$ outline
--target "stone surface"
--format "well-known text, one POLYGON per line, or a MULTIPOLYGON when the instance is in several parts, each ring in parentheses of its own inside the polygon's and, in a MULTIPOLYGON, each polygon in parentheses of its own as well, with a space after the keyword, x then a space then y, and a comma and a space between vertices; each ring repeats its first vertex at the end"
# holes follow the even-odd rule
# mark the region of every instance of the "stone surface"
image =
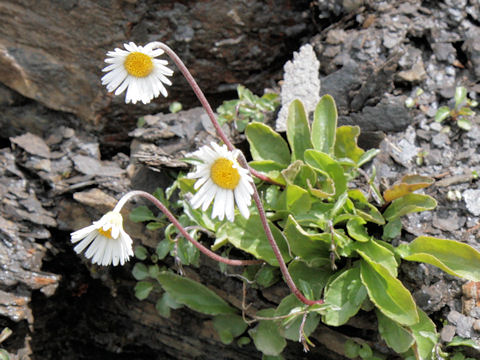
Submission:
MULTIPOLYGON (((112 98, 100 84, 100 79, 105 53, 129 41, 144 44, 151 41, 164 41, 175 50, 189 67, 203 89, 209 93, 218 93, 235 88, 238 82, 259 90, 268 84, 272 75, 279 69, 274 66, 283 57, 289 42, 298 38, 306 31, 308 22, 303 12, 308 9, 309 1, 300 1, 293 4, 285 0, 272 4, 261 1, 220 0, 188 2, 184 4, 178 2, 156 3, 148 0, 66 1, 41 0, 34 3, 28 0, 14 0, 0 3, 0 20, 3 25, 0 30, 0 82, 29 99, 37 101, 48 108, 73 114, 93 125, 123 113, 137 113, 142 106, 130 107, 122 105, 123 97, 113 99, 116 109, 109 109, 112 98)), ((188 93, 187 99, 194 99, 193 94, 177 72, 171 92, 174 99, 181 93, 188 93)), ((168 102, 160 99, 159 104, 146 107, 152 109, 166 108, 168 102)), ((13 98, 6 98, 3 102, 14 102, 13 98)))
POLYGON ((463 192, 463 197, 467 208, 469 212, 476 216, 480 216, 480 190, 472 189, 468 189, 463 192))
POLYGON ((50 158, 50 150, 48 146, 41 137, 35 135, 30 133, 26 133, 26 134, 16 137, 10 139, 11 142, 19 146, 29 153, 35 155, 46 158, 50 158))
POLYGON ((440 334, 442 341, 446 342, 450 342, 453 338, 455 335, 455 326, 451 325, 445 325, 442 329, 440 333, 440 334))

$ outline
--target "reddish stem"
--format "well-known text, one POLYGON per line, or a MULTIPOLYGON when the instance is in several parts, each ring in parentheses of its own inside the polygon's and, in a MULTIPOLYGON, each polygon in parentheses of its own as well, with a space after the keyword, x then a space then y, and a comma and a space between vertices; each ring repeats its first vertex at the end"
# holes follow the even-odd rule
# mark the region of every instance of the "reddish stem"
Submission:
MULTIPOLYGON (((191 74, 181 59, 177 56, 175 52, 165 44, 160 42, 155 42, 156 46, 162 49, 174 61, 178 68, 184 76, 196 95, 202 105, 206 111, 218 135, 230 151, 232 151, 236 148, 234 146, 222 130, 209 103, 204 94, 191 74)), ((264 175, 253 169, 247 164, 246 168, 248 168, 253 175, 262 180, 273 184, 283 186, 283 185, 264 175)))
MULTIPOLYGON (((279 264, 282 273, 286 282, 290 289, 300 301, 307 305, 322 304, 324 300, 309 300, 299 291, 289 273, 288 269, 274 238, 268 223, 261 199, 255 186, 253 185, 254 192, 253 197, 258 210, 265 233, 279 264)), ((164 50, 169 57, 173 60, 192 88, 208 115, 218 135, 227 146, 230 151, 233 151, 235 148, 222 130, 208 101, 195 80, 181 59, 177 56, 175 52, 166 45, 160 42, 155 42, 156 46, 164 50)), ((259 174, 254 169, 250 168, 242 152, 239 158, 241 166, 249 170, 251 174, 256 176, 261 175, 265 179, 264 175, 259 174)), ((268 181, 272 183, 279 184, 270 179, 268 181)))
POLYGON ((236 266, 252 265, 264 263, 262 260, 237 260, 225 258, 218 255, 207 248, 193 238, 189 234, 185 229, 175 217, 157 198, 150 194, 146 192, 138 190, 135 190, 128 193, 128 198, 135 196, 140 196, 152 202, 155 206, 161 210, 170 221, 188 241, 189 241, 200 251, 212 259, 229 265, 236 266))

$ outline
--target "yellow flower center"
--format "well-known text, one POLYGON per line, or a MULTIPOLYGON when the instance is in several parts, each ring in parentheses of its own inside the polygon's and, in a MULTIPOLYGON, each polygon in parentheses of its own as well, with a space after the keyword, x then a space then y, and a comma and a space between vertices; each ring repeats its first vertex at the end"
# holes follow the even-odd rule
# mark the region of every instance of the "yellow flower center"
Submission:
POLYGON ((143 53, 139 52, 132 52, 125 58, 124 66, 129 75, 137 77, 146 77, 152 72, 153 68, 153 62, 151 57, 143 53))
POLYGON ((102 229, 104 228, 101 228, 97 230, 99 233, 100 234, 107 238, 112 239, 111 230, 111 228, 110 228, 106 231, 102 229))
POLYGON ((237 169, 233 167, 233 162, 225 158, 220 158, 215 161, 211 167, 210 174, 212 179, 214 183, 222 188, 231 190, 235 189, 238 184, 240 179, 240 175, 237 169))

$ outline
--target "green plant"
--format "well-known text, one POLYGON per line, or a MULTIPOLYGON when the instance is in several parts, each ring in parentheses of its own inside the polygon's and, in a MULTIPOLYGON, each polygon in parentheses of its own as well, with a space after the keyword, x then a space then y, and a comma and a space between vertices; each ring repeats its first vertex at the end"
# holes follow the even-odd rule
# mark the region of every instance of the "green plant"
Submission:
POLYGON ((472 125, 470 119, 475 113, 471 108, 477 106, 478 102, 467 97, 467 91, 465 87, 457 87, 455 91, 454 99, 455 101, 453 109, 447 106, 441 106, 437 111, 435 115, 435 121, 442 122, 450 117, 461 128, 467 131, 470 130, 472 125))
MULTIPOLYGON (((160 42, 153 42, 142 47, 129 43, 125 51, 108 52, 108 70, 122 69, 131 77, 115 91, 119 93, 131 84, 134 90, 126 93, 126 102, 148 102, 160 93, 167 94, 162 82, 170 84, 168 79, 156 80, 157 89, 138 86, 138 79, 160 63, 151 61, 151 51, 165 52, 175 63, 196 94, 224 145, 205 146, 194 153, 198 155, 195 173, 180 174, 164 198, 135 189, 124 195, 113 209, 92 225, 72 233, 72 241, 79 244, 73 249, 79 253, 89 246, 85 255, 100 265, 124 263, 131 256, 131 238, 123 231, 121 209, 130 198, 140 196, 150 201, 162 212, 169 223, 154 255, 140 246, 134 251, 139 261, 134 267, 134 275, 138 282, 134 290, 138 299, 145 299, 155 290, 162 292, 156 306, 160 314, 168 315, 171 309, 183 306, 213 317, 213 324, 222 342, 229 343, 236 339, 239 345, 249 343, 248 335, 265 359, 279 359, 288 340, 301 341, 306 352, 313 343, 309 338, 320 322, 332 326, 343 325, 361 310, 375 312, 379 333, 389 347, 407 359, 432 359, 444 356, 434 322, 416 304, 411 294, 398 277, 401 261, 421 262, 435 266, 452 275, 475 281, 480 281, 480 253, 468 245, 451 240, 420 236, 409 242, 402 241, 402 215, 436 208, 436 202, 432 197, 414 192, 432 184, 432 178, 416 175, 406 175, 382 194, 375 184, 375 169, 369 174, 362 167, 379 152, 375 148, 366 152, 356 144, 360 129, 355 126, 337 126, 337 109, 332 96, 324 95, 315 109, 312 125, 300 100, 291 102, 287 119, 286 140, 267 125, 250 117, 241 119, 252 157, 250 164, 224 133, 209 103, 184 64, 168 46, 160 42), (226 265, 244 266, 243 274, 232 274, 242 282, 241 306, 235 307, 208 287, 183 275, 182 265, 197 265, 199 251, 220 263, 223 272, 227 271, 226 265), (252 312, 244 302, 249 287, 267 287, 283 279, 291 292, 276 306, 252 312), (160 262, 169 254, 174 258, 178 273, 173 272, 160 262), (171 203, 173 189, 179 189, 179 200, 171 203), (201 243, 201 239, 212 240, 211 250, 201 243), (232 250, 243 259, 231 259, 227 257, 232 250), (174 207, 181 216, 176 217, 167 207, 174 207), (240 214, 235 214, 234 198, 240 214), (213 252, 223 250, 222 256, 213 252)), ((365 340, 362 344, 345 343, 345 355, 371 359, 380 358, 365 340)), ((163 220, 144 208, 133 214, 137 221, 148 221, 151 229, 162 228, 163 220)), ((469 103, 464 88, 457 90, 454 117, 467 116, 469 103)), ((111 91, 121 83, 114 73, 104 75, 103 81, 111 91)), ((469 340, 454 340, 447 346, 466 346, 469 340)), ((240 100, 229 113, 238 115, 243 105, 240 100)), ((247 108, 257 100, 246 91, 239 95, 250 98, 247 108)), ((157 68, 166 76, 172 75, 170 68, 157 68)), ((256 105, 252 111, 259 116, 256 105)))
MULTIPOLYGON (((307 305, 292 294, 284 298, 277 307, 261 310, 254 316, 243 311, 243 316, 226 301, 201 284, 170 272, 164 267, 136 263, 133 275, 140 281, 136 288, 137 297, 144 299, 153 288, 164 292, 156 304, 160 314, 169 315, 169 309, 183 305, 214 317, 215 328, 223 342, 230 343, 236 338, 243 339, 246 329, 257 348, 267 356, 280 356, 287 340, 300 340, 307 349, 311 343, 309 337, 320 321, 331 326, 342 326, 361 309, 375 308, 380 334, 390 348, 406 357, 415 356, 419 359, 432 359, 438 339, 435 325, 415 303, 412 296, 398 278, 398 268, 401 261, 415 261, 435 265, 450 274, 476 281, 480 280, 480 253, 467 245, 455 241, 424 236, 395 247, 389 241, 401 235, 401 217, 409 213, 434 209, 437 202, 429 196, 413 192, 432 184, 432 178, 415 175, 405 176, 382 195, 361 167, 379 152, 373 149, 366 152, 356 145, 360 129, 353 126, 337 126, 337 113, 333 98, 326 94, 318 103, 311 127, 301 101, 292 101, 287 122, 287 141, 262 122, 251 122, 246 127, 245 132, 253 159, 249 165, 277 183, 262 182, 257 183, 273 235, 294 282, 307 299, 314 301, 323 295, 324 304, 307 305), (367 179, 364 188, 350 188, 351 181, 359 176, 367 179), (376 196, 377 204, 371 202, 376 196)), ((213 222, 206 212, 192 209, 182 196, 193 191, 193 179, 180 175, 175 184, 181 195, 177 206, 183 207, 182 223, 198 234, 200 229, 214 239, 213 250, 223 249, 226 254, 234 247, 267 264, 247 267, 243 275, 245 286, 267 287, 280 280, 278 269, 279 263, 266 238, 258 213, 253 211, 249 219, 237 216, 234 222, 213 222)), ((169 253, 178 257, 178 252, 171 252, 176 240, 173 227, 157 249, 158 260, 162 259, 169 253)), ((366 359, 377 359, 367 344, 350 346, 354 348, 346 351, 366 359)), ((188 257, 179 262, 193 263, 188 257)))
POLYGON ((240 84, 237 88, 238 100, 231 100, 223 102, 223 104, 217 108, 218 120, 219 124, 229 123, 233 123, 239 132, 243 132, 247 124, 253 121, 264 122, 265 118, 268 113, 273 113, 278 106, 279 106, 278 95, 274 93, 265 93, 262 97, 258 97, 245 87, 240 84))
POLYGON ((405 106, 408 108, 412 108, 416 106, 418 106, 420 98, 424 93, 424 90, 421 88, 417 88, 413 97, 408 97, 405 101, 405 106))

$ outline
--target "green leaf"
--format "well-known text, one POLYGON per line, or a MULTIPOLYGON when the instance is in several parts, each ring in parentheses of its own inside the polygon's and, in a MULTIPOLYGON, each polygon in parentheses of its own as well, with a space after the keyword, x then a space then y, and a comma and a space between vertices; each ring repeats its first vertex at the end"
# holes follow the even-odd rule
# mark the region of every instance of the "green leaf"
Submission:
POLYGON ((159 260, 163 260, 168 254, 173 247, 173 243, 166 239, 165 239, 161 241, 160 241, 157 246, 156 249, 156 253, 158 257, 159 260))
POLYGON ((325 303, 334 306, 331 308, 327 308, 325 313, 322 318, 324 323, 334 326, 339 326, 344 324, 353 316, 358 312, 367 295, 366 289, 362 283, 360 277, 360 271, 358 267, 355 267, 345 271, 334 279, 327 287, 324 298, 325 299, 325 303))
POLYGON ((274 356, 267 355, 263 354, 261 360, 284 360, 284 357, 282 355, 274 356))
POLYGON ((324 95, 320 100, 316 107, 314 114, 314 119, 312 125, 312 132, 311 136, 314 149, 315 149, 333 156, 334 150, 337 122, 337 111, 334 99, 329 95, 324 95))
POLYGON ((187 265, 193 264, 194 265, 198 264, 199 252, 197 248, 190 242, 184 238, 179 238, 177 242, 177 255, 182 263, 182 264, 187 265))
POLYGON ((347 183, 342 166, 340 165, 332 158, 328 154, 315 150, 307 150, 304 155, 306 163, 315 169, 317 169, 324 173, 328 174, 333 180, 335 185, 335 196, 339 196, 346 191, 347 187, 347 183))
POLYGON ((434 209, 437 205, 436 200, 431 197, 427 195, 411 193, 404 196, 393 201, 388 207, 383 214, 384 218, 388 221, 394 220, 396 218, 400 217, 409 213, 425 211, 434 209))
POLYGON ((153 213, 148 207, 144 206, 140 206, 135 208, 131 211, 129 216, 131 221, 136 222, 141 222, 153 220, 156 220, 156 218, 153 214, 153 213))
POLYGON ((457 87, 456 86, 454 98, 455 100, 455 109, 457 109, 461 104, 465 103, 467 96, 467 90, 465 87, 461 86, 457 87))
POLYGON ((262 160, 260 161, 253 161, 249 162, 249 166, 258 171, 264 174, 273 180, 283 185, 287 184, 286 183, 281 173, 285 166, 271 160, 262 160))
POLYGON ((384 226, 383 231, 383 238, 387 240, 390 240, 400 236, 402 228, 402 224, 400 218, 395 218, 394 220, 390 221, 384 226))
POLYGON ((149 276, 149 274, 148 269, 146 265, 140 262, 139 262, 135 264, 132 270, 132 274, 136 280, 143 280, 149 276))
POLYGON ((458 336, 455 336, 450 342, 446 344, 447 347, 460 346, 467 346, 479 351, 480 351, 480 346, 477 342, 472 339, 468 339, 462 338, 458 336))
MULTIPOLYGON (((283 299, 277 308, 275 314, 277 316, 282 316, 292 314, 292 317, 287 319, 288 324, 285 325, 284 336, 286 339, 294 341, 299 341, 300 335, 299 331, 303 318, 303 314, 296 314, 303 310, 305 306, 302 302, 298 300, 294 294, 290 294, 283 299)), ((317 327, 320 319, 319 315, 315 313, 310 313, 306 318, 303 330, 305 336, 308 337, 317 327)))
POLYGON ((392 276, 382 265, 374 263, 365 258, 361 263, 361 279, 367 290, 370 299, 384 315, 401 324, 408 326, 415 324, 420 320, 416 309, 416 305, 411 294, 398 279, 392 276))
POLYGON ((358 241, 363 242, 367 242, 371 239, 365 227, 366 221, 362 218, 358 216, 357 216, 348 220, 347 225, 347 230, 350 237, 358 241))
POLYGON ((335 153, 335 158, 349 158, 355 162, 358 163, 364 151, 357 146, 357 139, 360 133, 360 128, 357 126, 342 126, 337 128, 336 132, 335 153))
POLYGON ((285 180, 289 184, 294 184, 304 188, 307 187, 308 182, 315 183, 317 179, 316 171, 310 166, 305 164, 302 160, 297 160, 292 163, 286 169, 281 172, 285 180))
POLYGON ((182 110, 182 104, 179 102, 175 101, 171 103, 170 103, 169 107, 169 111, 172 113, 176 113, 182 110))
POLYGON ((254 122, 248 124, 245 131, 246 136, 250 146, 250 150, 253 160, 271 160, 279 164, 286 166, 290 163, 291 154, 286 141, 281 136, 268 126, 262 123, 254 122))
POLYGON ((394 253, 385 247, 381 245, 376 241, 372 238, 370 241, 362 243, 355 243, 354 248, 361 256, 363 258, 369 262, 374 262, 381 265, 389 272, 391 276, 396 277, 397 273, 398 264, 395 258, 394 253))
POLYGON ((245 331, 248 326, 243 320, 241 316, 232 314, 228 314, 224 315, 219 315, 213 318, 213 325, 215 329, 219 335, 221 340, 225 344, 230 344, 234 338, 240 335, 245 331))
POLYGON ((442 239, 425 236, 420 236, 408 244, 399 246, 397 250, 400 256, 405 260, 422 262, 434 265, 438 267, 449 274, 473 281, 480 281, 480 253, 469 245, 454 240, 442 239))
POLYGON ((343 193, 339 196, 332 209, 329 216, 330 218, 334 218, 338 213, 339 211, 343 209, 348 199, 348 195, 345 191, 345 193, 343 193))
POLYGON ((404 196, 416 190, 428 187, 434 183, 434 179, 430 177, 418 175, 407 175, 402 178, 400 182, 396 184, 389 188, 385 191, 383 196, 386 202, 390 202, 396 199, 404 196))
POLYGON ((150 277, 155 278, 160 273, 160 269, 158 265, 156 264, 152 265, 149 265, 148 268, 148 273, 150 277))
POLYGON ((4 349, 0 349, 0 360, 10 360, 10 355, 8 351, 4 349))
POLYGON ((280 279, 280 275, 278 267, 273 267, 269 265, 265 264, 264 264, 257 273, 256 272, 255 279, 256 283, 265 288, 269 287, 275 283, 280 279))
MULTIPOLYGON (((307 178, 307 187, 311 195, 316 197, 322 199, 328 198, 335 195, 335 186, 333 180, 325 172, 325 176, 318 181, 317 184, 312 184, 307 178)), ((316 170, 318 173, 319 171, 317 168, 316 170)))
POLYGON ((135 257, 140 260, 144 260, 147 258, 148 254, 148 250, 144 247, 140 245, 137 245, 135 248, 134 253, 135 257))
POLYGON ((138 281, 134 288, 135 295, 139 300, 143 300, 147 298, 153 288, 153 284, 151 282, 147 281, 138 281))
POLYGON ((417 324, 410 326, 412 334, 415 339, 418 353, 421 360, 428 360, 433 359, 433 355, 438 341, 438 336, 436 332, 436 327, 432 320, 428 316, 424 311, 417 307, 417 311, 419 315, 419 321, 417 324))
POLYGON ((356 214, 363 218, 364 220, 375 223, 381 225, 385 224, 385 219, 376 207, 369 203, 361 191, 357 189, 353 189, 348 191, 349 198, 352 200, 354 205, 356 214))
POLYGON ((435 115, 435 121, 437 122, 441 122, 450 116, 450 108, 447 106, 441 106, 437 111, 435 115))
POLYGON ((211 231, 215 231, 215 226, 216 222, 214 222, 208 214, 208 213, 199 209, 193 209, 188 201, 183 201, 183 209, 186 216, 195 223, 204 228, 211 231))
POLYGON ((154 231, 165 227, 165 223, 157 222, 151 222, 146 225, 147 230, 154 231))
POLYGON ((310 234, 303 230, 300 226, 291 215, 288 218, 284 229, 284 233, 290 245, 290 248, 294 255, 300 256, 309 266, 317 266, 325 264, 325 260, 329 259, 331 240, 331 235, 327 233, 320 233, 310 234))
POLYGON ((169 294, 165 292, 161 296, 156 303, 155 307, 158 313, 162 316, 168 318, 170 317, 170 309, 178 309, 184 306, 180 304, 175 301, 169 294))
MULTIPOLYGON (((313 296, 316 300, 320 297, 329 277, 330 277, 331 273, 330 268, 311 267, 305 262, 299 259, 291 261, 288 267, 291 276, 295 284, 299 287, 300 285, 300 281, 302 280, 307 283, 313 292, 313 296)), ((325 265, 330 265, 330 260, 325 258, 325 265)))
POLYGON ((287 137, 292 153, 291 161, 299 160, 303 160, 305 150, 313 148, 311 141, 309 123, 302 103, 297 99, 290 104, 287 120, 287 137))
MULTIPOLYGON (((257 349, 266 355, 275 356, 281 354, 286 345, 286 341, 278 325, 273 320, 260 320, 258 325, 253 329, 249 330, 249 334, 252 338, 257 349)), ((265 309, 257 312, 257 316, 266 317, 272 317, 276 314, 274 309, 265 309)))
MULTIPOLYGON (((264 260, 271 265, 278 266, 278 262, 264 231, 259 215, 253 212, 248 220, 240 216, 235 217, 234 223, 228 222, 221 225, 217 232, 217 241, 222 241, 226 239, 235 247, 253 255, 257 258, 264 260)), ((275 240, 285 261, 288 262, 291 258, 288 251, 288 246, 286 240, 278 228, 269 222, 270 229, 271 229, 275 240)))
POLYGON ((371 359, 371 358, 373 355, 373 353, 369 345, 365 343, 363 344, 362 344, 359 350, 359 356, 363 359, 371 359))
POLYGON ((249 337, 245 336, 241 337, 237 340, 238 347, 239 346, 241 347, 248 344, 252 341, 251 340, 249 337))
POLYGON ((350 339, 349 339, 345 342, 344 347, 345 356, 351 359, 355 358, 359 355, 360 345, 350 339))
MULTIPOLYGON (((166 318, 170 318, 171 313, 170 308, 167 303, 164 296, 162 296, 162 297, 158 299, 155 305, 155 307, 159 315, 166 318)), ((164 293, 164 295, 166 294, 168 293, 164 293)))
POLYGON ((458 117, 457 120, 457 124, 460 128, 464 130, 469 131, 472 129, 472 124, 470 120, 466 118, 462 117, 458 117))
POLYGON ((467 107, 463 107, 458 110, 458 115, 463 116, 471 116, 475 115, 475 113, 471 108, 467 107))
POLYGON ((365 152, 362 154, 357 162, 357 166, 360 167, 366 163, 372 160, 380 151, 379 149, 369 149, 369 150, 365 152))
POLYGON ((231 314, 237 311, 229 305, 219 296, 205 286, 193 280, 167 272, 162 272, 157 276, 157 280, 166 292, 177 302, 185 305, 191 309, 208 315, 231 314))
POLYGON ((288 184, 285 189, 286 210, 293 214, 300 214, 305 213, 309 211, 311 207, 311 201, 310 194, 304 189, 299 186, 292 184, 288 184))
POLYGON ((396 322, 387 317, 377 310, 376 312, 378 321, 378 327, 380 335, 384 339, 388 346, 398 353, 403 353, 407 351, 413 344, 415 340, 408 330, 404 328, 396 322))

